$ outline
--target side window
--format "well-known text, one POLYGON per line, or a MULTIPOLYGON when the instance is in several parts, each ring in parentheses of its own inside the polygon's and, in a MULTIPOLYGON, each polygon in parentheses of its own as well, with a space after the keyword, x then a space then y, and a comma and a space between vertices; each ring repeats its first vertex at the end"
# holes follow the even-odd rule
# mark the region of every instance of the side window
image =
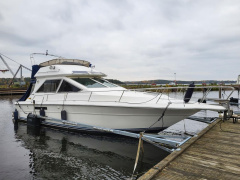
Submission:
POLYGON ((109 87, 118 87, 118 86, 112 83, 111 83, 104 79, 96 78, 92 78, 95 80, 109 87))
POLYGON ((63 81, 58 91, 59 92, 77 92, 81 90, 82 89, 80 89, 77 87, 76 87, 73 85, 63 80, 63 81))
POLYGON ((98 82, 95 81, 89 78, 72 78, 72 79, 81 84, 87 87, 88 88, 105 88, 107 87, 103 85, 98 82))
POLYGON ((56 92, 57 89, 59 85, 60 81, 61 80, 46 80, 43 84, 38 90, 37 92, 56 92))

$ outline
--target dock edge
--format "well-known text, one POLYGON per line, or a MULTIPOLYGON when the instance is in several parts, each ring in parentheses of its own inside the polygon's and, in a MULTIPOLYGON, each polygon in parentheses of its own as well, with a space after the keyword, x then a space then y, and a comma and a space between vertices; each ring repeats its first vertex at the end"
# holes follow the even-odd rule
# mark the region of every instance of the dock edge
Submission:
POLYGON ((161 161, 145 173, 145 174, 138 178, 138 180, 149 180, 151 179, 161 171, 168 165, 176 158, 189 148, 190 146, 207 132, 214 127, 217 123, 221 121, 223 119, 218 118, 218 119, 204 129, 196 136, 193 137, 188 141, 181 146, 179 151, 177 150, 168 155, 168 156, 161 161))

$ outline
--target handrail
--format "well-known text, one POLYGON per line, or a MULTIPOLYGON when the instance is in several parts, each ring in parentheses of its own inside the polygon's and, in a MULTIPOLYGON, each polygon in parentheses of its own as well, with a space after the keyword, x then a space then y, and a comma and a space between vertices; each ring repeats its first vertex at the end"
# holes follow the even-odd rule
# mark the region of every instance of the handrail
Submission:
POLYGON ((230 86, 200 86, 192 87, 184 86, 180 86, 178 87, 163 87, 149 88, 145 88, 131 89, 132 90, 147 90, 162 89, 177 89, 184 88, 182 89, 192 88, 196 89, 209 88, 229 88, 234 90, 234 87, 230 86))
POLYGON ((120 102, 125 91, 123 91, 120 97, 118 102, 120 102))
POLYGON ((88 103, 90 101, 92 94, 92 93, 91 91, 89 98, 88 99, 88 103))
MULTIPOLYGON (((88 100, 73 100, 76 101, 82 101, 95 102, 99 102, 99 101, 98 101, 90 100, 94 97, 94 93, 109 92, 122 92, 117 101, 116 100, 104 101, 105 100, 100 101, 101 102, 114 102, 123 103, 136 104, 140 104, 147 103, 154 100, 155 98, 159 98, 153 102, 157 104, 162 97, 163 94, 168 93, 167 97, 169 97, 165 100, 171 101, 171 99, 169 95, 169 90, 174 89, 178 89, 182 90, 190 88, 199 89, 207 88, 207 90, 203 95, 203 96, 200 101, 201 102, 202 102, 206 99, 207 95, 211 92, 213 88, 221 88, 231 90, 233 91, 228 95, 229 96, 225 99, 228 100, 232 94, 234 90, 234 87, 228 86, 203 86, 193 87, 189 87, 185 86, 187 87, 165 87, 147 88, 134 89, 112 90, 108 90, 102 91, 104 90, 95 91, 97 90, 91 91, 82 91, 78 93, 90 93, 88 100), (138 92, 142 92, 156 95, 146 101, 140 102, 122 102, 122 99, 126 93, 124 92, 133 92, 131 91, 138 92), (149 90, 156 90, 156 92, 148 91, 149 90), (159 90, 164 90, 162 91, 157 92, 159 90)), ((48 96, 59 94, 57 93, 55 94, 46 94, 48 100, 48 96)), ((43 96, 41 95, 35 94, 35 96, 43 96)), ((65 102, 67 99, 66 97, 65 102)), ((70 94, 72 93, 67 93, 70 94)), ((175 98, 178 99, 180 98, 175 98)))

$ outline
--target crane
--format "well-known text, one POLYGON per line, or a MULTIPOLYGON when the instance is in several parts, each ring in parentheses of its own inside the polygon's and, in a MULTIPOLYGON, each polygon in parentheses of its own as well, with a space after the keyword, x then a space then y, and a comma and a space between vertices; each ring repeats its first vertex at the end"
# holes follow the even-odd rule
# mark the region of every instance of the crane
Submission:
MULTIPOLYGON (((4 72, 9 71, 10 71, 10 72, 13 76, 13 77, 9 85, 8 84, 9 88, 12 84, 15 78, 19 71, 20 71, 20 76, 22 80, 23 75, 22 77, 22 68, 24 68, 30 71, 32 70, 26 67, 21 64, 20 65, 18 69, 15 74, 14 74, 12 70, 2 56, 4 56, 4 55, 0 53, 0 58, 6 66, 7 68, 8 69, 0 70, 0 71, 4 73, 4 72)), ((21 83, 19 79, 16 80, 20 83, 21 83)), ((16 61, 12 60, 13 61, 17 63, 16 61)))
POLYGON ((1 72, 5 72, 10 70, 11 74, 14 75, 13 72, 6 62, 1 55, 0 53, 0 58, 1 58, 3 62, 6 66, 8 69, 0 70, 1 72))

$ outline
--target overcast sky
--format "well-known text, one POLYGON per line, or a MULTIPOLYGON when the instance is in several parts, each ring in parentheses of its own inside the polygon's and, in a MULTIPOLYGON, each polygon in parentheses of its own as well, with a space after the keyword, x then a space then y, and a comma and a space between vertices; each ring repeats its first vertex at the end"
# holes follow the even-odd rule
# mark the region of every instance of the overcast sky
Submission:
MULTIPOLYGON (((46 49, 50 54, 54 54, 68 58, 86 59, 96 66, 96 69, 108 75, 108 78, 118 79, 123 81, 132 80, 174 79, 175 72, 177 80, 236 80, 240 72, 240 0, 234 0, 51 0, 47 1, 37 0, 0 0, 0 52, 26 66, 31 68, 31 62, 29 57, 30 53, 45 53, 46 49)), ((6 59, 14 72, 18 69, 17 64, 6 59)), ((0 77, 10 76, 10 72, 0 75, 0 77)), ((0 60, 0 69, 5 69, 4 65, 0 60)), ((29 71, 24 71, 24 76, 30 76, 29 71)), ((40 63, 38 57, 35 57, 36 62, 40 63)), ((48 56, 46 60, 53 59, 48 56)))

